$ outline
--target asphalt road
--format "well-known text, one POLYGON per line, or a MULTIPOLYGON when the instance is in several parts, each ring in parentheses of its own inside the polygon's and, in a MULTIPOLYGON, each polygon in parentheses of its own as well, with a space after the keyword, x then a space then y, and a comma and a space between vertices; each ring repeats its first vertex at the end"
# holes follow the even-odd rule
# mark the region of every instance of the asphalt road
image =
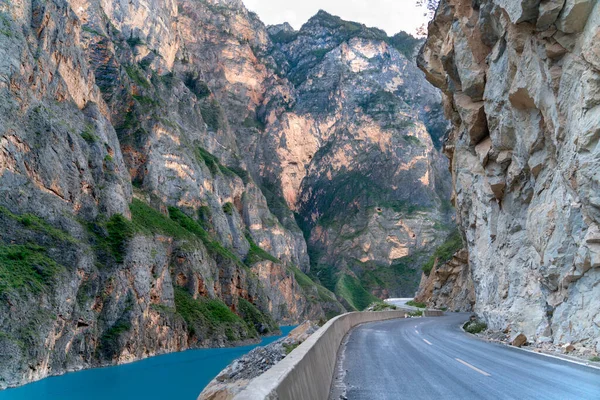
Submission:
POLYGON ((600 370, 498 344, 490 343, 475 338, 460 329, 460 324, 468 319, 469 314, 451 314, 441 317, 401 319, 361 325, 350 332, 340 350, 336 374, 330 400, 339 400, 341 395, 350 400, 409 399, 537 399, 552 400, 581 399, 600 400, 600 370))

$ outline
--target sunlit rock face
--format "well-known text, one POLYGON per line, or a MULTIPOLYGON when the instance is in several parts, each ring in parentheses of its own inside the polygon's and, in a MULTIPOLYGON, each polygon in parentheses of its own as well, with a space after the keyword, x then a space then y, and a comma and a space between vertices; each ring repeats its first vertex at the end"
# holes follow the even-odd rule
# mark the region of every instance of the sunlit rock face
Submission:
POLYGON ((416 288, 421 260, 444 236, 448 217, 449 179, 445 160, 437 150, 446 128, 438 92, 426 83, 414 60, 414 52, 421 42, 401 34, 389 39, 382 31, 339 19, 321 11, 296 32, 285 26, 270 27, 278 64, 294 86, 295 106, 268 127, 261 150, 265 165, 279 165, 278 169, 263 174, 267 180, 273 180, 279 184, 283 199, 294 212, 308 239, 313 273, 321 277, 330 289, 340 289, 336 283, 345 274, 356 276, 370 293, 380 297, 411 295, 416 288))
POLYGON ((268 28, 238 0, 200 0, 115 2, 106 0, 31 1, 6 0, 0 3, 0 226, 0 389, 70 370, 126 362, 161 353, 196 347, 246 343, 284 323, 326 319, 375 299, 415 291, 419 262, 444 238, 449 220, 447 162, 438 152, 446 127, 439 95, 424 79, 413 60, 418 42, 404 34, 389 38, 382 32, 319 13, 297 33, 287 25, 268 28))
POLYGON ((241 150, 238 143, 251 143, 258 131, 256 117, 244 125, 245 118, 271 96, 287 96, 287 92, 268 80, 277 79, 253 53, 254 43, 270 43, 264 26, 238 2, 145 2, 123 3, 85 1, 61 2, 9 2, 0 3, 0 225, 0 332, 0 388, 86 367, 126 362, 164 352, 202 346, 220 346, 257 340, 257 334, 274 330, 274 321, 291 324, 308 318, 317 320, 346 311, 334 295, 302 274, 309 266, 305 240, 298 226, 285 227, 271 211, 263 193, 247 170, 248 149, 241 150))
POLYGON ((600 351, 599 229, 600 215, 598 196, 600 157, 598 142, 600 135, 600 99, 598 92, 600 77, 599 39, 600 31, 600 3, 593 1, 441 1, 435 18, 429 27, 429 36, 418 61, 430 81, 444 92, 445 108, 454 128, 445 150, 451 161, 458 221, 466 238, 470 267, 476 295, 475 311, 494 329, 510 328, 525 333, 529 341, 549 337, 557 344, 572 342, 576 347, 585 346, 591 351, 600 351))

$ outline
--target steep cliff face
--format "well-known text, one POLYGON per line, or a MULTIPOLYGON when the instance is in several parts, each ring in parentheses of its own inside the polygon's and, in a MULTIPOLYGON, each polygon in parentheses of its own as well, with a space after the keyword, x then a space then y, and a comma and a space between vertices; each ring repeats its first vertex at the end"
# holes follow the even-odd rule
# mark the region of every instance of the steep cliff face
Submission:
POLYGON ((345 298, 349 307, 361 309, 376 296, 383 298, 413 293, 417 285, 419 261, 428 254, 431 246, 444 238, 448 221, 449 181, 445 161, 436 148, 445 132, 447 122, 442 118, 440 94, 426 83, 414 60, 414 52, 420 41, 402 33, 390 38, 384 32, 355 23, 345 21, 321 11, 296 32, 288 26, 271 27, 270 31, 275 47, 271 52, 281 70, 294 86, 294 107, 268 126, 259 149, 263 164, 278 166, 261 174, 266 182, 275 182, 288 207, 293 211, 306 236, 311 257, 311 271, 329 288, 345 298))
POLYGON ((6 0, 0 5, 0 238, 0 389, 69 370, 130 361, 159 353, 201 346, 220 346, 257 340, 258 335, 277 330, 277 324, 328 318, 349 308, 361 308, 376 297, 414 289, 419 258, 445 235, 448 207, 442 200, 450 189, 444 179, 446 168, 437 148, 445 127, 438 93, 424 81, 413 60, 415 40, 403 34, 389 38, 382 32, 320 13, 296 33, 287 26, 266 28, 239 0, 134 1, 130 2, 6 0), (314 281, 308 274, 327 284, 338 296, 314 281))
POLYGON ((550 336, 556 344, 571 342, 600 351, 600 257, 600 211, 598 197, 600 154, 598 143, 600 136, 600 61, 598 41, 600 37, 600 3, 591 0, 531 1, 492 0, 480 1, 445 0, 441 2, 435 17, 429 28, 429 36, 418 62, 431 82, 443 90, 447 114, 451 117, 454 128, 444 150, 451 160, 458 223, 466 236, 469 261, 476 297, 475 310, 494 329, 511 328, 525 333, 531 341, 550 336))
POLYGON ((0 238, 0 388, 83 367, 129 361, 158 353, 208 345, 217 346, 257 339, 257 335, 276 329, 276 323, 322 318, 345 311, 333 294, 313 282, 295 267, 308 268, 306 245, 299 229, 285 229, 271 212, 261 191, 247 172, 225 110, 218 102, 218 81, 209 86, 199 76, 200 64, 193 61, 206 55, 206 48, 193 46, 191 25, 206 24, 205 37, 220 34, 226 44, 230 35, 207 22, 218 18, 219 5, 202 2, 178 22, 179 7, 185 12, 187 3, 155 2, 118 3, 114 2, 5 2, 0 5, 0 98, 0 207, 1 231, 0 238), (226 167, 213 153, 218 154, 231 168, 226 167))

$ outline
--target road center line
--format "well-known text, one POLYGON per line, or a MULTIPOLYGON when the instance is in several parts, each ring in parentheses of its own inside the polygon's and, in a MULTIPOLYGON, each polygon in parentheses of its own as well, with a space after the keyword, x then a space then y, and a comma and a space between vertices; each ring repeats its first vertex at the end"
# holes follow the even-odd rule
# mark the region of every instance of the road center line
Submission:
POLYGON ((491 376, 490 374, 468 363, 458 358, 455 358, 455 361, 456 360, 462 364, 485 376, 491 376))
POLYGON ((422 340, 429 345, 432 345, 432 343, 425 339, 422 340))

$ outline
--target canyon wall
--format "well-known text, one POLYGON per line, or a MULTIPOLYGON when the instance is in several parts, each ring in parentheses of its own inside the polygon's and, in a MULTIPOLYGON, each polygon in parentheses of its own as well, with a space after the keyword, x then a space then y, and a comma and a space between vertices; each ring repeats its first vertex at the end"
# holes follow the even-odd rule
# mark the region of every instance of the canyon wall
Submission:
POLYGON ((475 292, 475 312, 485 319, 491 329, 521 331, 532 341, 552 341, 556 344, 570 343, 600 351, 600 205, 598 194, 600 179, 600 3, 592 0, 550 0, 542 1, 482 0, 478 1, 442 0, 429 27, 429 37, 417 60, 429 80, 443 91, 445 110, 454 127, 443 149, 451 161, 457 220, 466 240, 468 263, 475 292))
POLYGON ((403 33, 389 38, 384 32, 320 12, 296 32, 287 25, 267 27, 238 0, 136 0, 129 2, 85 0, 0 0, 0 317, 0 389, 70 370, 126 362, 160 353, 204 346, 224 346, 250 342, 277 329, 277 323, 296 323, 305 319, 324 320, 350 309, 360 309, 380 297, 410 293, 416 288, 421 260, 448 234, 450 215, 447 161, 438 150, 447 128, 438 91, 428 84, 414 61, 419 41, 403 33))

